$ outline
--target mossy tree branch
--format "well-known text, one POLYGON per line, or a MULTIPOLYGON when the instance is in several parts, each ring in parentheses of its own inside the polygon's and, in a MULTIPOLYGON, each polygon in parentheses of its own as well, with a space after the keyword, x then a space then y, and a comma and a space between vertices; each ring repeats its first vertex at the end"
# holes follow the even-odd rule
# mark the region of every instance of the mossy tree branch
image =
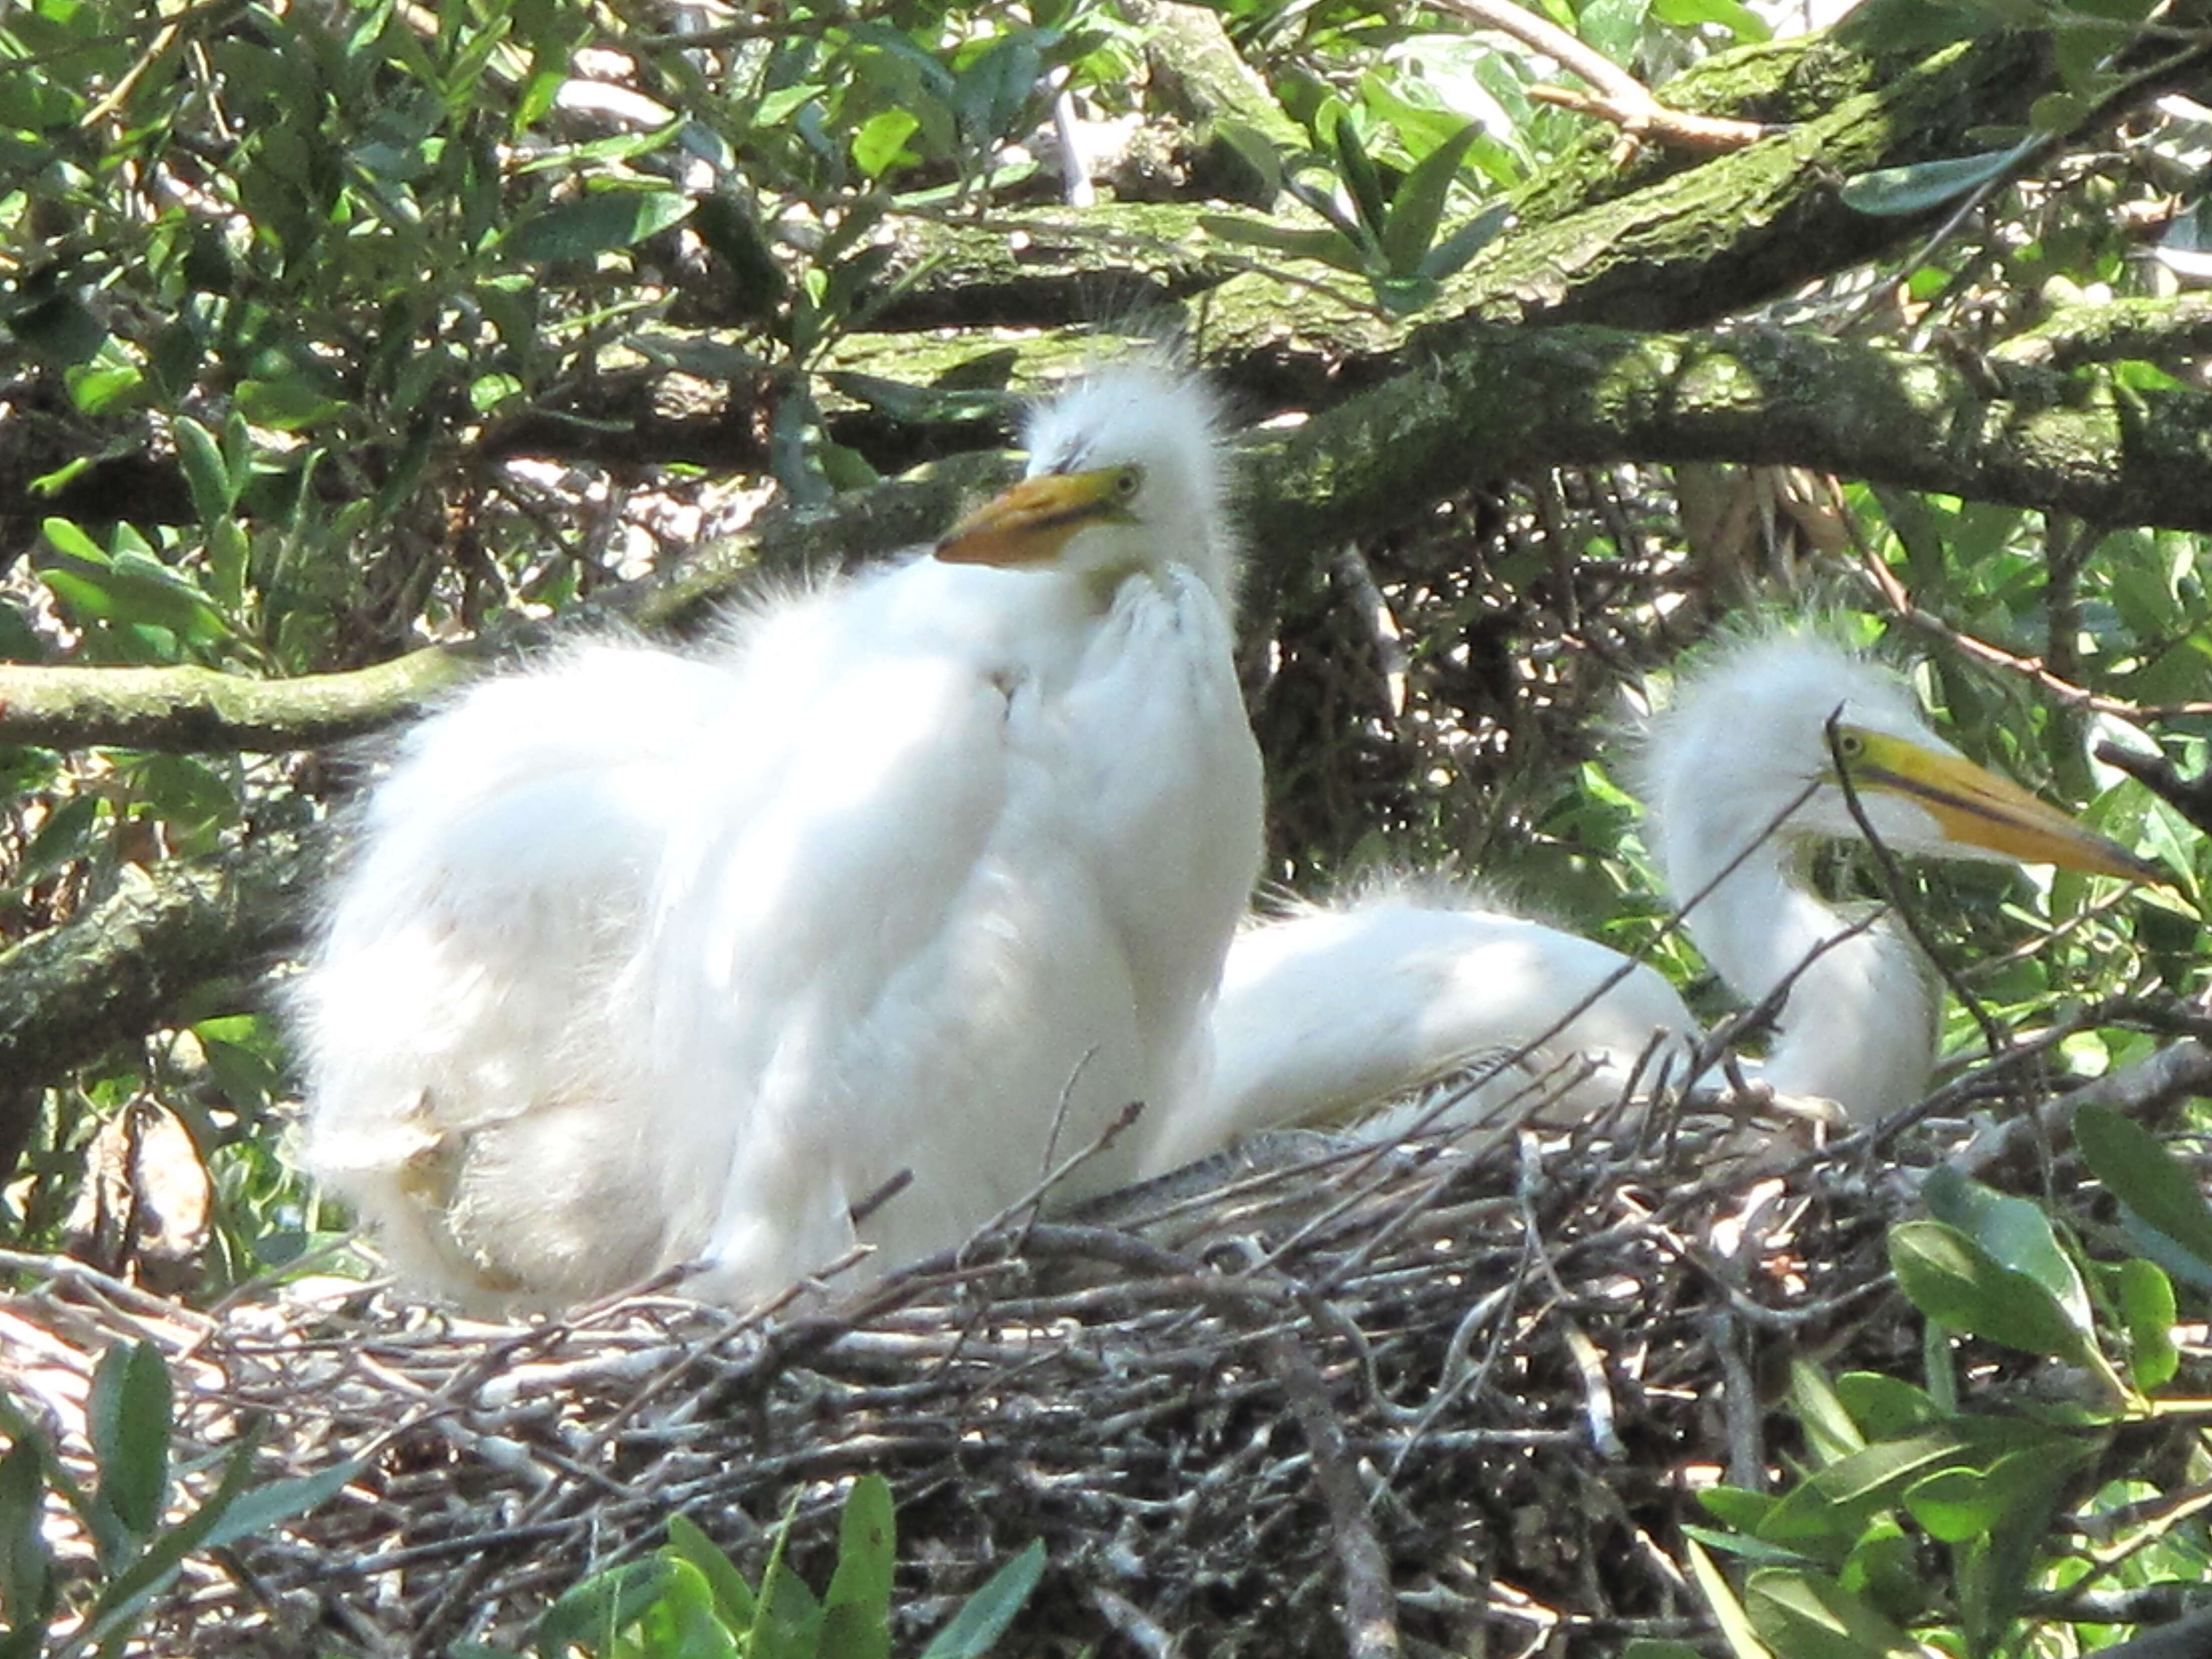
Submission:
POLYGON ((128 866, 118 892, 71 921, 0 951, 0 1075, 11 1089, 36 1085, 178 1018, 193 992, 210 981, 238 974, 293 945, 305 926, 316 858, 289 838, 272 838, 242 854, 207 864, 173 862, 150 874, 128 866))
MULTIPOLYGON (((1352 539, 1401 524, 1477 478, 1559 465, 1709 461, 1802 465, 1878 483, 2069 513, 2097 523, 2212 531, 2212 394, 2121 389, 2094 364, 2067 374, 2013 364, 1961 365, 1774 327, 1682 335, 1564 326, 1543 331, 1464 327, 1431 368, 1400 375, 1285 434, 1261 433, 1248 443, 1249 505, 1259 588, 1352 539)), ((196 669, 0 668, 0 742, 225 750, 307 747, 371 728, 417 708, 491 654, 441 647, 356 673, 262 683, 196 669)), ((574 624, 681 629, 760 574, 852 563, 925 541, 953 517, 963 501, 1006 476, 1002 458, 964 457, 806 513, 771 514, 757 528, 705 549, 680 568, 574 613, 574 624)))

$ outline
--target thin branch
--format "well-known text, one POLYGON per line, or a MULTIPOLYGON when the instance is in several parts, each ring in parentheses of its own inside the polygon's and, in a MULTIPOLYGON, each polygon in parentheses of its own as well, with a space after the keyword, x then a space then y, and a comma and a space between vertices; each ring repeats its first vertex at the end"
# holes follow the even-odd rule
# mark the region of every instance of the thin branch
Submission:
POLYGON ((1376 1534, 1365 1498, 1348 1454, 1345 1433, 1321 1375, 1293 1338, 1285 1335, 1270 1339, 1262 1348, 1268 1370, 1284 1389, 1291 1413, 1304 1431, 1314 1476, 1328 1512, 1332 1540, 1344 1577, 1343 1626, 1352 1659, 1398 1659, 1402 1650, 1389 1560, 1376 1534))
POLYGON ((2212 835, 2212 771, 2201 772, 2195 778, 2185 779, 2163 754, 2147 755, 2105 740, 2095 747, 2097 759, 2124 771, 2166 802, 2201 831, 2212 835))
POLYGON ((2073 709, 2110 714, 2133 723, 2212 714, 2212 701, 2186 701, 2174 704, 2142 705, 2094 692, 2051 672, 2040 658, 2021 656, 1958 629, 1940 617, 1918 606, 1905 586, 1857 532, 1855 520, 1852 526, 1863 575, 1898 620, 1954 648, 1961 655, 2028 678, 2054 700, 2073 709))
POLYGON ((2102 1077, 2049 1102, 2035 1112, 2014 1117, 1982 1134, 1948 1161, 1959 1172, 1976 1178, 2032 1146, 2061 1144, 2069 1134, 2075 1115, 2083 1103, 2095 1103, 2137 1118, 2190 1097, 2212 1092, 2212 1049, 2194 1039, 2185 1039, 2160 1050, 2142 1063, 2102 1077))
POLYGON ((1989 1053, 1994 1056, 2002 1052, 2010 1036, 1948 963, 1914 912, 1901 868, 1874 826, 1859 796, 1842 750, 1840 704, 1826 719, 1824 730, 1833 772, 1843 793, 1847 810, 1875 857, 1890 905, 1921 952, 1980 1029, 1989 1053))
POLYGON ((1430 0, 1430 4, 1480 27, 1497 30, 1549 57, 1590 84, 1599 95, 1593 98, 1557 87, 1533 86, 1531 96, 1610 121, 1620 128, 1630 149, 1644 138, 1707 155, 1742 148, 1770 134, 1759 123, 1689 114, 1666 107, 1634 76, 1551 21, 1509 0, 1430 0))

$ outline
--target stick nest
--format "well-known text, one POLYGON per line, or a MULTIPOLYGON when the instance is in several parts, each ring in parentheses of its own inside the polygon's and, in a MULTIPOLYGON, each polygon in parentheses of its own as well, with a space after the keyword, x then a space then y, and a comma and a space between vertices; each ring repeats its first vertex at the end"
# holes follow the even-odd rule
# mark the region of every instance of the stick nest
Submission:
POLYGON ((797 1494, 792 1558, 813 1584, 824 1582, 846 1483, 879 1470, 898 1495, 902 1614, 915 1638, 1032 1537, 1046 1540, 1053 1565, 1007 1651, 1181 1652, 1267 1656, 1346 1652, 1361 1617, 1394 1619, 1407 1641, 1468 1652, 1489 1624, 1493 1651, 1612 1652, 1631 1634, 1688 1635, 1703 1613, 1672 1559, 1697 1486, 1729 1471, 1753 1480, 1768 1457, 1754 1352, 1846 1340, 1855 1362, 1894 1369, 1917 1340, 1884 1288, 1881 1206, 1860 1158, 1725 1153, 1747 1139, 1733 1124, 1680 1117, 1635 1132, 1482 1130, 1456 1144, 1376 1149, 1297 1134, 1117 1199, 1078 1222, 1009 1228, 843 1302, 817 1296, 773 1317, 743 1317, 665 1295, 631 1296, 555 1322, 486 1327, 327 1281, 209 1318, 83 1270, 1 1305, 0 1383, 46 1409, 66 1448, 81 1450, 83 1390, 99 1350, 125 1338, 159 1343, 179 1382, 179 1461, 227 1449, 258 1415, 271 1479, 361 1459, 361 1474, 323 1508, 191 1566, 148 1630, 153 1650, 206 1656, 443 1652, 462 1638, 523 1645, 534 1615, 588 1571, 651 1552, 680 1511, 757 1571, 770 1531, 797 1494))

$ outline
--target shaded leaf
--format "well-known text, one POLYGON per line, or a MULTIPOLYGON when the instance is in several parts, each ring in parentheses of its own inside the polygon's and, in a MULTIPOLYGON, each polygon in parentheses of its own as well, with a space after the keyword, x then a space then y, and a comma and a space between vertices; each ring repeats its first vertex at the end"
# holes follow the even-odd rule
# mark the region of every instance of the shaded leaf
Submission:
POLYGON ((594 1574, 562 1594, 540 1619, 533 1633, 533 1648, 541 1659, 568 1659, 572 1646, 603 1644, 635 1624, 672 1575, 686 1564, 656 1558, 628 1563, 594 1574))
POLYGON ((1479 125, 1469 121, 1416 164, 1400 184, 1377 238, 1385 267, 1400 277, 1420 274, 1449 198, 1449 191, 1469 147, 1480 132, 1479 125))
POLYGON ((507 251, 514 258, 530 262, 579 261, 633 245, 685 220, 694 210, 691 199, 672 190, 611 189, 589 192, 577 199, 556 204, 518 224, 507 238, 507 251))
POLYGON ((872 1473, 859 1479, 848 1495, 841 1517, 839 1559, 824 1595, 823 1659, 886 1659, 890 1649, 890 1609, 896 1551, 895 1508, 890 1487, 882 1476, 872 1473))
POLYGON ((212 526, 227 518, 235 503, 238 490, 231 479, 216 439, 207 428, 189 416, 180 415, 172 421, 172 432, 196 512, 204 525, 212 526))
POLYGON ((2035 141, 2024 141, 2006 149, 1873 170, 1848 179, 1838 191, 1841 200, 1854 210, 1873 216, 1902 216, 1920 213, 1948 203, 2005 173, 2033 148, 2035 141))
POLYGON ((2212 1212, 2192 1173, 2148 1131, 2124 1115, 2093 1103, 2082 1106, 2075 1115, 2074 1129, 2076 1143, 2093 1172, 2134 1214, 2201 1260, 2212 1264, 2212 1212))
POLYGON ((924 1650, 921 1659, 980 1659, 994 1646, 1041 1580, 1047 1557, 1042 1540, 1034 1540, 1018 1555, 1001 1567, 985 1584, 975 1592, 924 1650))
POLYGON ((0 1459, 0 1607, 5 1607, 13 1638, 29 1638, 24 1652, 37 1654, 56 1601, 52 1559, 44 1537, 46 1486, 40 1449, 27 1440, 17 1440, 0 1459))
POLYGON ((152 1534, 159 1522, 168 1488, 173 1401, 170 1378, 161 1352, 150 1341, 111 1346, 102 1356, 95 1370, 88 1402, 87 1427, 98 1470, 98 1500, 133 1535, 143 1540, 152 1534))
POLYGON ((2166 1273, 2150 1261, 2131 1257, 2118 1265, 2117 1273, 2119 1304, 2130 1337, 2134 1384, 2146 1393, 2154 1391, 2172 1380, 2179 1369, 2179 1355, 2172 1336, 2178 1316, 2172 1285, 2166 1273))

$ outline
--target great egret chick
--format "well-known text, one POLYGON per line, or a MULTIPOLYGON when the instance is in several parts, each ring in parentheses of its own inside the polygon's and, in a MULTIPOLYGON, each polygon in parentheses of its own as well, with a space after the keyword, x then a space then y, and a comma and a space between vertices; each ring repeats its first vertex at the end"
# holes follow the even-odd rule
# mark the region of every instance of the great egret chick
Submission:
POLYGON ((1242 930, 1228 955, 1214 1016, 1215 1069, 1203 1107, 1178 1120, 1147 1159, 1147 1173, 1160 1173, 1219 1149, 1243 1134, 1283 1125, 1359 1124, 1363 1133, 1386 1139, 1413 1126, 1419 1108, 1374 1116, 1375 1109, 1462 1071, 1529 1050, 1452 1109, 1448 1122, 1459 1125, 1514 1104, 1531 1088, 1548 1096, 1543 1121, 1581 1118, 1616 1101, 1640 1081, 1656 1083, 1663 1066, 1679 1085, 1700 1032, 1680 996, 1658 971, 1582 937, 1485 906, 1476 896, 1395 881, 1342 905, 1300 907, 1242 930))
MULTIPOLYGON (((1029 422, 1030 477, 957 526, 930 556, 760 607, 696 657, 614 642, 474 688, 407 734, 362 814, 359 847, 298 1000, 309 1079, 308 1158, 377 1230, 400 1273, 420 1289, 477 1306, 555 1305, 605 1292, 676 1262, 701 1262, 693 1292, 749 1305, 866 1244, 860 1279, 957 1243, 1096 1139, 1129 1101, 1170 1117, 1206 1077, 1211 992, 1260 859, 1261 770, 1231 664, 1235 548, 1213 406, 1197 381, 1142 364, 1099 374, 1029 422), (905 1171, 911 1182, 856 1224, 853 1209, 905 1171)), ((1076 1198, 1128 1179, 1138 1155, 1131 1135, 1081 1168, 1055 1196, 1076 1198)))
MULTIPOLYGON (((1810 783, 1819 786, 1784 826, 1689 912, 1688 930, 1724 980, 1753 1002, 1797 972, 1769 1056, 1752 1072, 1783 1096, 1829 1100, 1861 1124, 1916 1102, 1924 1091, 1939 1041, 1937 989, 1911 940, 1886 918, 1850 938, 1854 915, 1820 900, 1802 878, 1807 842, 1862 836, 1836 775, 1825 726, 1841 709, 1840 744, 1863 808, 1887 845, 1905 854, 2049 862, 2126 878, 2157 878, 2155 868, 1971 762, 1934 733, 1900 676, 1802 625, 1759 632, 1691 661, 1638 757, 1654 844, 1676 904, 1686 904, 1810 783)), ((1567 1113, 1610 1104, 1657 1031, 1675 1079, 1700 1034, 1678 996, 1651 968, 1633 968, 1586 1011, 1572 1012, 1591 990, 1628 967, 1627 959, 1597 944, 1521 918, 1400 888, 1346 905, 1307 908, 1243 932, 1230 951, 1216 1013, 1214 1087, 1146 1160, 1154 1173, 1216 1150, 1242 1134, 1300 1123, 1357 1123, 1378 1138, 1403 1129, 1414 1115, 1380 1109, 1476 1060, 1535 1046, 1528 1061, 1452 1113, 1462 1123, 1569 1055, 1596 1062, 1586 1083, 1559 1102, 1567 1113)))
POLYGON ((1965 757, 1934 732, 1902 677, 1808 626, 1756 634, 1719 648, 1680 676, 1673 704, 1655 720, 1638 764, 1657 857, 1678 905, 1706 887, 1808 785, 1818 785, 1783 827, 1687 913, 1687 931, 1715 969, 1741 996, 1755 1004, 1795 973, 1761 1075, 1778 1093, 1833 1099, 1854 1123, 1866 1124, 1917 1101, 1924 1092, 1939 1042, 1939 995, 1926 964, 1907 936, 1887 917, 1847 938, 1855 917, 1811 891, 1802 872, 1808 842, 1860 838, 1827 739, 1826 722, 1836 714, 1843 758, 1863 812, 1885 845, 1900 854, 2051 864, 2132 879, 2159 879, 2155 867, 1965 757))

